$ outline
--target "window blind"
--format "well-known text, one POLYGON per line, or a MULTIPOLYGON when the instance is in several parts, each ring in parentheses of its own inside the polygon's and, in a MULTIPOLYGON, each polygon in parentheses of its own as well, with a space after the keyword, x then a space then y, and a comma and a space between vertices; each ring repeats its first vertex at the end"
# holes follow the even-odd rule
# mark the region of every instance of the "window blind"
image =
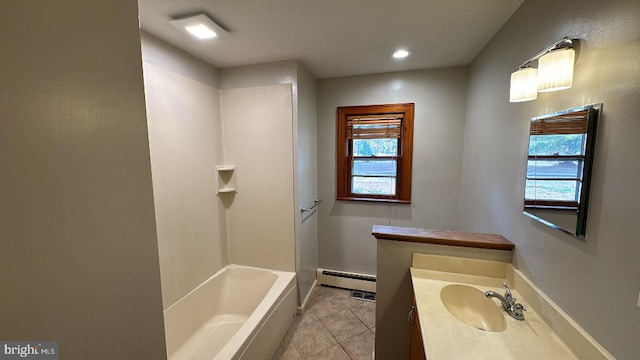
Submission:
POLYGON ((532 120, 530 131, 530 135, 572 134, 581 134, 587 132, 587 121, 589 113, 588 109, 583 111, 575 112, 564 115, 557 115, 550 118, 532 120))
POLYGON ((347 119, 347 139, 364 139, 387 138, 401 138, 403 114, 384 114, 386 115, 349 116, 347 119))

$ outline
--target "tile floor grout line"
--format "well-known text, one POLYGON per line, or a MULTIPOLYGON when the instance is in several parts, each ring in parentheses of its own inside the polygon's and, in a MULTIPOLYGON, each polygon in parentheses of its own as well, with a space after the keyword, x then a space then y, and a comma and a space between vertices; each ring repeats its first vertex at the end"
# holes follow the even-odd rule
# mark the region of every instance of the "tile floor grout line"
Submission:
POLYGON ((351 356, 342 344, 343 343, 338 343, 338 344, 342 349, 344 353, 348 356, 350 360, 354 360, 353 359, 351 356))

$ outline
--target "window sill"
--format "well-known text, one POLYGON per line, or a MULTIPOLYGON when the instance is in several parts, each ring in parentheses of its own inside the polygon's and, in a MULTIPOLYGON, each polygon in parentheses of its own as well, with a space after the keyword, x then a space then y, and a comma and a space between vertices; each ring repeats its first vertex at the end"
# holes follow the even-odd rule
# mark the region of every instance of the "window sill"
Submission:
POLYGON ((355 201, 376 202, 396 203, 401 204, 411 204, 411 200, 390 199, 386 198, 376 198, 354 197, 338 197, 335 199, 345 201, 355 201))
POLYGON ((525 205, 524 208, 528 210, 533 210, 537 209, 544 210, 553 210, 572 211, 577 211, 578 209, 577 207, 569 206, 564 206, 544 205, 525 205))

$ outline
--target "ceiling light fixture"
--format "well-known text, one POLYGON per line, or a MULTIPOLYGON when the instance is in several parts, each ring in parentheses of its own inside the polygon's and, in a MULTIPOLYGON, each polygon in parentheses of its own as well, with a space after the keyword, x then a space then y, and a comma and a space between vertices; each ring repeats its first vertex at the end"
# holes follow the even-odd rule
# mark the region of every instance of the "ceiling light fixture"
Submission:
POLYGON ((210 39, 229 34, 222 27, 217 24, 206 15, 204 14, 198 14, 193 16, 174 18, 168 22, 174 26, 190 35, 202 40, 210 39))
POLYGON ((520 102, 533 100, 537 98, 537 92, 548 92, 566 89, 572 87, 574 65, 575 61, 575 51, 574 47, 578 40, 565 38, 549 46, 519 66, 516 71, 511 74, 510 95, 510 102, 520 102), (531 67, 531 63, 538 60, 538 68, 531 67))
POLYGON ((396 51, 392 55, 394 59, 403 59, 409 56, 412 53, 408 50, 404 49, 400 49, 396 51))

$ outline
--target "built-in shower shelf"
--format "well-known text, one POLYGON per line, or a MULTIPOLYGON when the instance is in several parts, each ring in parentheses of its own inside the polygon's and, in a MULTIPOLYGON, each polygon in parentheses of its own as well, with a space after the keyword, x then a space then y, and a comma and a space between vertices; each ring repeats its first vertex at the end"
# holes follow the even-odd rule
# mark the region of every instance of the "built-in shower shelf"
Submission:
POLYGON ((221 165, 216 167, 217 175, 217 193, 222 194, 237 193, 237 169, 236 165, 221 165))
POLYGON ((228 171, 233 171, 236 169, 236 165, 222 165, 220 166, 216 166, 217 171, 223 171, 221 172, 228 171))

